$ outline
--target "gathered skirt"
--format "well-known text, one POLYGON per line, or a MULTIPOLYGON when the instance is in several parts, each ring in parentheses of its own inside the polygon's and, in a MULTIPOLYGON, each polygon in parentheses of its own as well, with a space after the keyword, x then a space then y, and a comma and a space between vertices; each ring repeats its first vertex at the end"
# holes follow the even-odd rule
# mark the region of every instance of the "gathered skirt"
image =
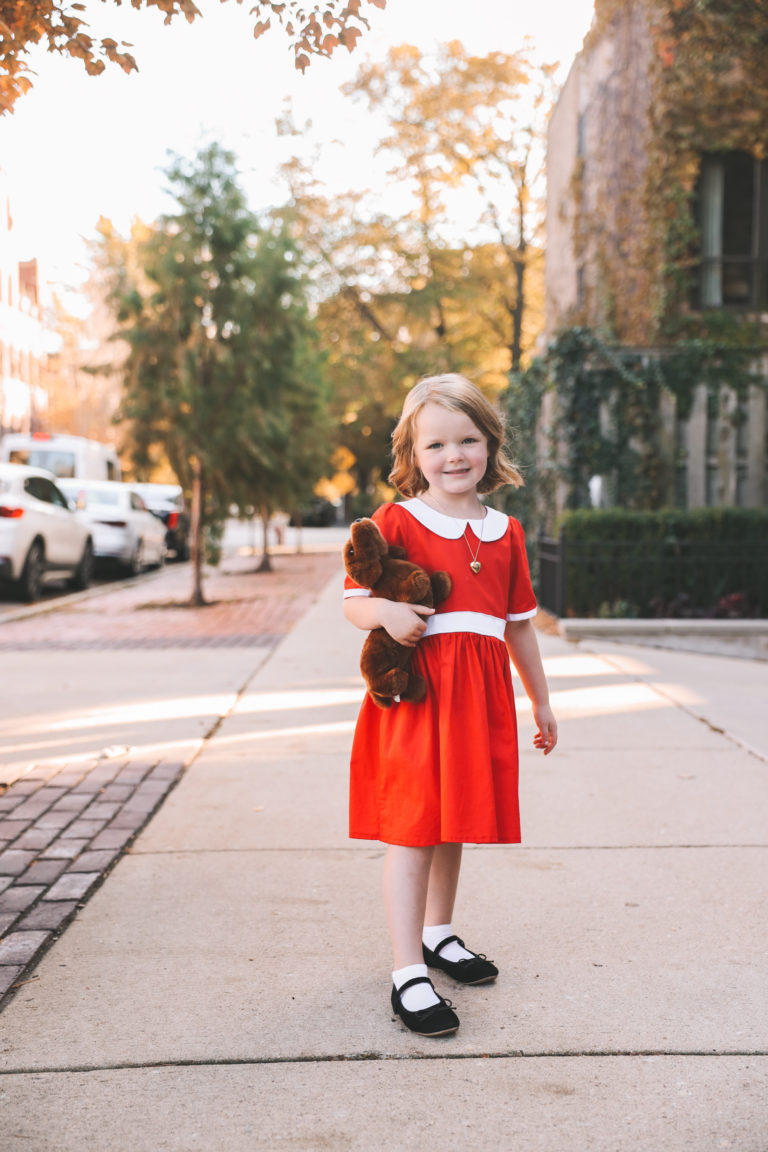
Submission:
POLYGON ((426 637, 415 648, 412 669, 427 679, 427 698, 418 704, 403 702, 381 710, 366 696, 362 706, 353 740, 350 783, 350 837, 410 846, 425 846, 446 843, 520 843, 517 724, 508 652, 503 641, 467 631, 426 637))

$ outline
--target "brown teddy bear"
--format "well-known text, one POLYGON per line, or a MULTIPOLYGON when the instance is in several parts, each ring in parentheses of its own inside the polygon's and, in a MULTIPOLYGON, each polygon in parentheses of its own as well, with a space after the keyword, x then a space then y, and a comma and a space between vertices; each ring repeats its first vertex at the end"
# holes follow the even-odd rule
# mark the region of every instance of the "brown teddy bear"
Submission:
MULTIPOLYGON (((371 590, 374 596, 407 603, 434 607, 449 596, 453 584, 447 572, 441 571, 429 575, 424 569, 408 561, 404 548, 389 545, 373 520, 363 517, 352 524, 350 539, 346 542, 343 553, 346 572, 359 585, 371 590)), ((410 667, 413 649, 396 642, 382 626, 370 632, 363 646, 360 665, 371 698, 379 707, 390 708, 396 696, 405 701, 420 702, 426 694, 426 682, 423 677, 411 674, 410 667)))

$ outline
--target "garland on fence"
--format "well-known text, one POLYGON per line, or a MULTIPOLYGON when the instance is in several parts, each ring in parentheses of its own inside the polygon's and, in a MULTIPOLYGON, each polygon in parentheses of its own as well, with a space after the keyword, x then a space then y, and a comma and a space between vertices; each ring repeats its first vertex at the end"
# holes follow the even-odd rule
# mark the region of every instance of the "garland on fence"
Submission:
POLYGON ((750 387, 766 384, 753 367, 760 348, 742 343, 746 334, 740 327, 733 343, 722 342, 734 320, 722 316, 719 338, 698 336, 656 349, 636 349, 619 346, 586 326, 564 329, 530 368, 512 379, 505 398, 509 422, 518 428, 526 451, 522 458, 528 488, 522 506, 518 495, 514 500, 515 507, 524 507, 532 524, 539 527, 550 518, 554 477, 558 474, 567 486, 567 508, 589 507, 589 480, 594 474, 612 478, 611 502, 628 508, 655 509, 663 506, 672 481, 669 461, 659 449, 662 395, 666 392, 675 398, 677 417, 688 419, 697 386, 705 385, 710 396, 710 411, 723 412, 722 394, 727 390, 738 399, 728 418, 742 421, 750 387), (545 397, 552 393, 554 413, 548 430, 538 433, 538 460, 532 460, 545 397))

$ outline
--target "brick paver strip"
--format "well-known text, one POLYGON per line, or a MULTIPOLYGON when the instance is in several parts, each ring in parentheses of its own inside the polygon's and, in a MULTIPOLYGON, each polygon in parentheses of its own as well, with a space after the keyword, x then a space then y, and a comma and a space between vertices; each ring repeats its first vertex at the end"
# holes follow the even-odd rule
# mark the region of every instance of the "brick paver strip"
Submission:
POLYGON ((54 901, 70 899, 81 899, 101 877, 101 872, 91 873, 68 873, 58 879, 49 892, 44 895, 43 899, 54 901))
POLYGON ((0 966, 0 998, 2 998, 14 985, 24 972, 24 967, 18 965, 0 966))
POLYGON ((65 859, 38 859, 34 861, 23 875, 17 878, 16 883, 20 885, 31 884, 52 884, 68 867, 71 861, 65 859))
POLYGON ((16 825, 16 835, 0 849, 0 1008, 36 961, 112 867, 177 782, 185 766, 180 761, 130 761, 120 758, 109 762, 100 761, 80 768, 62 767, 59 776, 68 783, 68 790, 57 786, 56 770, 35 768, 29 776, 10 785, 4 795, 7 811, 16 811, 23 805, 30 819, 5 822, 16 825), (110 802, 101 799, 111 787, 110 802))
POLYGON ((20 851, 9 848, 0 853, 0 874, 8 876, 18 876, 22 874, 36 858, 36 853, 33 851, 20 851))
POLYGON ((9 841, 15 839, 30 826, 32 820, 21 820, 5 819, 0 822, 0 839, 9 841))
POLYGON ((20 912, 25 911, 34 904, 38 897, 42 895, 45 890, 44 886, 12 886, 0 895, 0 912, 20 912))
POLYGON ((4 937, 0 944, 0 965, 26 964, 33 958, 48 938, 49 933, 45 931, 15 931, 4 937))
POLYGON ((30 930, 45 929, 54 930, 59 928, 65 921, 69 919, 78 907, 78 900, 56 902, 51 901, 38 904, 18 925, 21 930, 30 930))

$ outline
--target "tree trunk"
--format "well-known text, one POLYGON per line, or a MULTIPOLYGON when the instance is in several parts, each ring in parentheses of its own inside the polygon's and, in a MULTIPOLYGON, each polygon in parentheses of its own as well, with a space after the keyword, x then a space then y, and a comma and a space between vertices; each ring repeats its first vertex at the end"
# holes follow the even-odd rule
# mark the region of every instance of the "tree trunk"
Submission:
POLYGON ((526 212, 528 200, 526 179, 523 175, 517 199, 518 221, 518 240, 516 256, 514 263, 516 287, 515 307, 513 313, 513 338, 511 352, 512 370, 516 372, 520 370, 522 355, 522 343, 523 321, 527 304, 525 292, 525 279, 527 256, 526 222, 526 212))
POLYGON ((263 548, 261 561, 257 569, 258 572, 272 572, 272 567, 271 558, 269 550, 268 529, 270 514, 269 510, 266 506, 262 506, 260 511, 263 534, 263 548))
POLYGON ((525 293, 525 256, 524 251, 515 263, 515 271, 516 293, 515 304, 512 314, 513 331, 510 351, 511 357, 511 369, 515 372, 519 371, 522 358, 522 342, 523 320, 526 306, 525 293))
POLYGON ((202 583, 202 569, 204 558, 203 515, 204 482, 202 464, 196 456, 192 462, 193 479, 192 490, 190 535, 191 539, 191 563, 193 575, 193 585, 191 597, 191 603, 195 606, 201 606, 206 603, 203 592, 202 583))

